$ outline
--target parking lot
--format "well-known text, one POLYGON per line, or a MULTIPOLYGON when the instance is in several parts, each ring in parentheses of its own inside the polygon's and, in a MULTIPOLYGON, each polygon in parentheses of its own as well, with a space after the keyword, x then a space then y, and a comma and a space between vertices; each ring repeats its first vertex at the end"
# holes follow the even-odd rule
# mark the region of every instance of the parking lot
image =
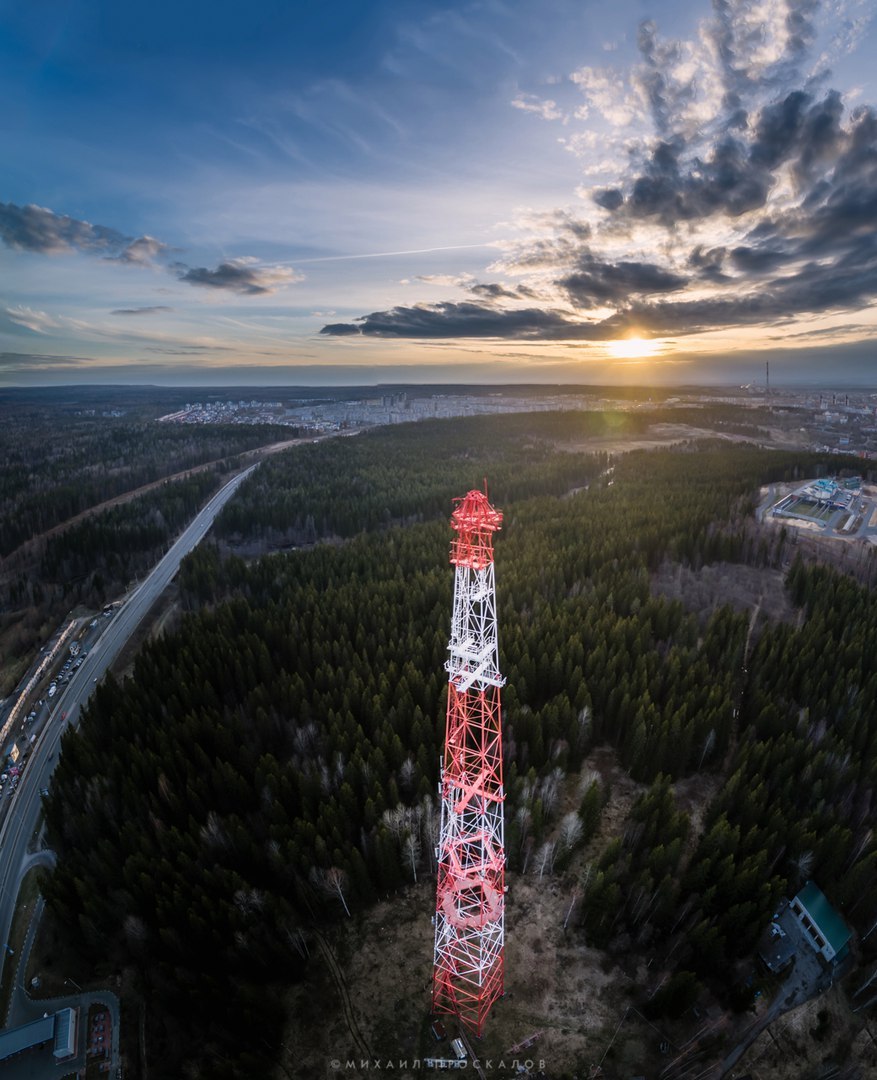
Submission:
POLYGON ((99 1062, 99 1070, 104 1073, 108 1073, 111 1068, 112 1056, 112 1024, 108 1008, 101 1004, 92 1004, 89 1009, 87 1025, 83 1033, 85 1043, 86 1063, 99 1062))

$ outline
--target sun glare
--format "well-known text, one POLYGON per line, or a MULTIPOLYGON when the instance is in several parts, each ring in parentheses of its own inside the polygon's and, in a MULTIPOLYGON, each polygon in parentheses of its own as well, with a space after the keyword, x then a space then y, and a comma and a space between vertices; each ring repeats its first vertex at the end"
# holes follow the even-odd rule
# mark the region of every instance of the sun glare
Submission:
POLYGON ((608 342, 607 346, 611 356, 618 359, 641 359, 648 358, 656 354, 661 346, 659 341, 645 339, 638 337, 632 337, 608 342))

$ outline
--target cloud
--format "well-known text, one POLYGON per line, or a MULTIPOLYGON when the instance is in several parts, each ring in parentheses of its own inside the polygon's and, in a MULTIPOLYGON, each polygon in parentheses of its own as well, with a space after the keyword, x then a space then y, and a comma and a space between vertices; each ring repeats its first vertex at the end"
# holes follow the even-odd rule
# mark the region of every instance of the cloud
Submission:
POLYGON ((687 283, 687 277, 672 272, 653 263, 622 260, 615 262, 604 261, 596 257, 589 251, 583 251, 579 259, 577 269, 561 278, 557 282, 577 306, 582 309, 609 304, 622 304, 628 302, 630 298, 638 295, 670 292, 682 289, 687 283))
POLYGON ((591 237, 592 231, 590 224, 566 210, 559 209, 547 212, 530 212, 519 214, 514 226, 524 233, 523 239, 498 245, 505 249, 503 255, 489 266, 487 270, 513 273, 535 272, 555 269, 566 264, 573 265, 581 252, 583 243, 591 237))
MULTIPOLYGON (((75 251, 99 256, 109 261, 138 266, 151 266, 174 250, 167 244, 149 235, 133 238, 114 229, 58 214, 49 209, 32 205, 21 207, 11 203, 0 203, 0 238, 7 247, 47 255, 57 255, 75 251)), ((259 266, 253 258, 225 260, 214 269, 174 263, 168 268, 181 281, 195 285, 234 292, 243 295, 265 295, 275 292, 277 288, 303 280, 303 276, 288 268, 275 266, 259 266)), ((23 310, 16 312, 7 311, 7 316, 18 325, 39 333, 60 325, 44 313, 23 310)), ((155 314, 169 309, 159 306, 132 309, 118 309, 111 314, 120 315, 155 314)))
POLYGON ((510 102, 512 106, 523 111, 534 114, 545 120, 551 121, 562 119, 564 114, 553 99, 541 99, 532 94, 520 93, 510 102))
POLYGON ((169 246, 151 236, 144 236, 131 241, 118 255, 111 257, 121 262, 143 265, 151 265, 155 259, 170 252, 169 246))
POLYGON ((154 306, 147 306, 135 308, 125 308, 112 310, 110 314, 116 316, 130 316, 149 315, 170 312, 174 310, 173 308, 165 305, 156 305, 154 306))
POLYGON ((785 3, 764 3, 759 0, 715 0, 713 20, 705 25, 704 34, 719 62, 722 78, 730 98, 747 96, 760 89, 772 89, 800 78, 799 67, 816 35, 815 17, 819 8, 818 0, 789 0, 785 3))
POLYGON ((0 239, 11 248, 47 254, 54 254, 76 250, 104 253, 122 250, 131 241, 116 230, 56 214, 51 210, 34 205, 20 207, 12 203, 0 203, 0 239))
POLYGON ((579 119, 588 119, 593 112, 614 127, 626 127, 637 117, 639 103, 620 75, 612 70, 585 66, 570 74, 571 81, 578 86, 584 97, 586 103, 575 112, 579 119))
POLYGON ((417 275, 416 280, 429 284, 444 286, 451 286, 464 287, 472 283, 474 279, 472 275, 467 273, 457 275, 443 274, 421 275, 417 275))
POLYGON ((12 203, 0 203, 0 238, 7 247, 41 254, 54 255, 78 251, 126 262, 146 264, 168 250, 167 245, 151 237, 131 238, 112 228, 83 221, 55 213, 49 209, 30 204, 22 207, 12 203))
POLYGON ((527 299, 531 300, 538 298, 535 290, 523 285, 510 288, 498 283, 479 283, 469 286, 469 292, 486 302, 497 301, 503 299, 516 300, 527 299))
POLYGON ((556 341, 590 336, 591 331, 588 325, 570 319, 561 312, 537 308, 504 310, 481 304, 447 302, 434 305, 418 305, 411 307, 397 307, 387 312, 375 312, 361 318, 354 324, 346 323, 325 325, 320 333, 331 336, 359 335, 383 338, 504 338, 527 341, 556 341))
MULTIPOLYGON (((500 255, 486 270, 494 280, 467 285, 474 302, 399 306, 324 327, 324 334, 381 337, 602 341, 627 334, 683 337, 726 328, 759 327, 793 332, 792 319, 869 309, 877 296, 877 111, 867 104, 849 108, 841 91, 827 84, 826 57, 852 47, 852 37, 836 28, 848 7, 843 0, 822 7, 813 0, 713 0, 713 12, 688 40, 663 39, 655 22, 643 22, 637 36, 639 59, 629 71, 608 67, 581 66, 568 77, 584 97, 578 116, 589 121, 590 132, 565 135, 564 144, 581 156, 583 175, 599 168, 600 183, 590 190, 582 213, 560 210, 521 213, 507 228, 500 255), (813 59, 814 46, 823 34, 835 35, 830 47, 813 59), (596 137, 594 121, 601 117, 609 129, 596 137)), ((559 120, 536 96, 521 94, 514 106, 559 120)))
POLYGON ((593 199, 603 209, 630 219, 654 219, 667 227, 720 215, 737 217, 765 207, 772 193, 782 181, 782 169, 786 169, 800 193, 833 172, 850 136, 842 127, 843 106, 840 94, 830 90, 820 102, 807 93, 797 89, 762 108, 735 131, 732 117, 728 117, 727 133, 715 139, 705 151, 699 146, 693 147, 677 134, 657 142, 625 189, 620 187, 594 190, 593 199))
POLYGON ((324 325, 320 331, 321 335, 338 336, 352 336, 361 334, 363 332, 360 326, 348 323, 336 323, 324 325))
POLYGON ((303 276, 288 268, 280 267, 260 267, 249 259, 237 259, 220 263, 216 269, 186 267, 182 264, 176 264, 178 280, 191 284, 214 289, 226 290, 245 295, 264 295, 274 293, 279 286, 293 284, 303 280, 303 276))
POLYGON ((33 309, 23 305, 16 305, 15 307, 5 308, 3 313, 10 322, 17 326, 31 331, 35 333, 46 334, 49 330, 59 328, 62 324, 59 319, 43 311, 33 309))

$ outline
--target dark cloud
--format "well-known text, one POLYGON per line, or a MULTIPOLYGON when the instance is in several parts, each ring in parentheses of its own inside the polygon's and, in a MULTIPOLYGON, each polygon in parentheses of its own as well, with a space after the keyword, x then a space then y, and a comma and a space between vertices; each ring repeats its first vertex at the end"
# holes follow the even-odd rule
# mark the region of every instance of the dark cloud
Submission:
POLYGON ((800 137, 806 107, 809 102, 809 95, 799 89, 786 96, 783 100, 770 105, 763 109, 758 119, 755 129, 755 137, 750 154, 752 161, 769 169, 774 169, 790 156, 800 137))
POLYGON ((75 219, 35 205, 18 206, 12 203, 0 203, 0 238, 7 247, 43 254, 58 254, 73 251, 80 251, 126 262, 144 264, 168 250, 166 245, 151 237, 131 238, 111 228, 75 219))
POLYGON ((205 267, 193 268, 177 263, 175 267, 179 280, 194 285, 230 291, 246 295, 264 295, 272 293, 278 285, 301 280, 299 276, 292 271, 282 268, 259 267, 246 260, 232 261, 221 263, 214 271, 205 267))
POLYGON ((667 227, 720 214, 735 217, 765 207, 774 179, 768 167, 753 160, 744 141, 728 134, 719 140, 706 157, 686 156, 686 144, 681 137, 657 143, 639 175, 633 180, 628 196, 620 201, 617 188, 603 193, 599 204, 608 209, 614 208, 628 218, 641 219, 654 218, 667 227))
MULTIPOLYGON (((513 310, 474 304, 419 305, 372 313, 352 323, 325 326, 323 334, 419 338, 503 338, 525 340, 606 340, 632 333, 650 336, 685 335, 719 328, 781 323, 803 313, 815 314, 863 305, 877 293, 877 230, 871 228, 863 237, 843 239, 845 250, 837 253, 829 275, 821 260, 797 261, 795 272, 789 272, 790 254, 767 245, 764 229, 758 243, 731 248, 695 249, 688 261, 697 278, 734 286, 718 294, 698 299, 651 300, 647 297, 682 290, 689 280, 652 263, 601 261, 589 253, 581 255, 579 269, 556 280, 582 312, 597 306, 616 306, 616 313, 601 321, 579 321, 555 310, 533 308, 513 310)), ((822 233, 819 221, 812 223, 816 236, 822 233)))
POLYGON ((577 322, 557 311, 534 308, 514 310, 503 310, 478 304, 447 302, 429 306, 397 307, 389 311, 372 313, 359 319, 355 323, 326 325, 320 333, 332 336, 361 335, 370 337, 431 339, 448 338, 503 338, 526 341, 556 341, 591 337, 594 325, 577 322))
POLYGON ((528 287, 522 285, 511 289, 499 283, 478 283, 469 287, 468 291, 483 301, 498 301, 504 299, 515 300, 536 298, 536 293, 528 287))
POLYGON ((683 83, 674 80, 668 74, 679 60, 681 53, 679 44, 675 42, 663 42, 659 40, 656 25, 650 19, 640 24, 637 43, 644 62, 635 79, 648 102, 656 130, 661 135, 671 129, 673 120, 682 104, 693 100, 696 91, 693 78, 683 83))
POLYGON ((786 19, 786 25, 789 35, 787 43, 787 51, 789 58, 795 61, 802 59, 814 41, 816 36, 815 26, 812 18, 816 13, 819 7, 818 0, 793 0, 789 3, 786 19))
POLYGON ((728 251, 727 256, 734 269, 751 276, 755 276, 775 271, 786 262, 788 257, 785 251, 765 246, 753 246, 739 245, 728 251))
POLYGON ((8 247, 46 254, 52 254, 76 249, 89 252, 112 253, 123 250, 131 241, 116 230, 56 214, 50 210, 34 205, 18 206, 12 203, 0 203, 0 237, 8 247))
POLYGON ((596 204, 607 210, 613 211, 618 209, 624 203, 624 196, 621 190, 617 188, 598 189, 592 193, 592 198, 596 204))
MULTIPOLYGON (((857 267, 867 281, 877 225, 877 119, 872 109, 859 107, 844 127, 841 96, 832 90, 818 101, 799 89, 785 95, 761 109, 743 138, 725 133, 703 158, 691 154, 681 136, 656 143, 622 201, 620 188, 597 191, 593 198, 620 221, 655 220, 670 229, 719 214, 741 221, 740 242, 728 250, 693 248, 688 261, 700 281, 741 286, 807 259, 821 259, 826 277, 837 260, 857 267), (798 203, 772 213, 769 199, 782 167, 788 167, 797 187, 798 203)), ((847 301, 853 304, 865 294, 855 285, 847 301)), ((791 298, 793 291, 781 286, 780 293, 791 298)))
POLYGON ((363 332, 360 326, 350 323, 336 323, 324 325, 319 333, 324 335, 337 336, 345 336, 358 335, 363 332))
POLYGON ((753 162, 774 171, 786 161, 792 161, 795 176, 799 183, 803 183, 825 165, 833 164, 844 138, 841 126, 843 107, 840 95, 835 91, 829 92, 823 101, 813 103, 810 95, 797 89, 781 100, 765 107, 758 116, 750 156, 753 162))
POLYGON ((724 264, 727 257, 727 250, 723 247, 706 248, 702 245, 696 245, 689 254, 687 259, 688 265, 694 272, 698 280, 715 284, 724 284, 731 280, 730 276, 724 271, 724 264))
POLYGON ((557 282, 566 292, 573 302, 585 309, 596 306, 626 303, 632 296, 671 292, 684 288, 688 279, 652 263, 629 261, 609 262, 598 259, 591 252, 583 252, 578 261, 578 268, 572 273, 560 278, 557 282))
POLYGON ((821 263, 806 263, 797 273, 777 276, 764 282, 760 288, 745 292, 737 290, 702 299, 630 304, 600 324, 601 333, 611 329, 617 335, 634 330, 652 335, 689 334, 713 329, 779 323, 804 313, 815 314, 841 309, 854 308, 868 301, 877 291, 877 253, 872 244, 871 257, 840 260, 828 275, 821 263))
MULTIPOLYGON (((132 238, 114 229, 75 219, 35 205, 18 206, 12 203, 0 203, 0 239, 9 248, 49 255, 75 251, 96 255, 114 262, 146 266, 174 250, 161 241, 148 235, 132 238)), ((277 286, 301 280, 301 276, 288 268, 255 266, 250 259, 224 261, 214 271, 205 267, 193 268, 181 263, 174 263, 169 268, 180 280, 191 284, 232 291, 247 295, 261 295, 273 292, 277 286)), ((113 314, 141 314, 165 310, 159 306, 149 309, 119 310, 113 314)))
POLYGON ((112 256, 115 260, 133 264, 148 265, 158 257, 171 252, 169 246, 152 237, 144 236, 131 241, 117 256, 112 256))
POLYGON ((153 306, 147 306, 135 308, 119 309, 112 310, 109 314, 119 316, 128 316, 149 315, 173 311, 173 308, 165 305, 157 305, 153 306))

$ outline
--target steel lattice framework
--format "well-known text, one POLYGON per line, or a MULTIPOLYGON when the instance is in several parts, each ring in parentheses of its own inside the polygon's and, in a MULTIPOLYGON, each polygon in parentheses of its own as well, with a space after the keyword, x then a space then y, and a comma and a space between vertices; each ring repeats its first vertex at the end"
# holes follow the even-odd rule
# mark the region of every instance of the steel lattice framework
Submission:
POLYGON ((494 509, 483 492, 471 491, 457 503, 450 522, 457 535, 451 545, 450 562, 456 567, 449 658, 445 665, 449 675, 446 738, 440 785, 442 803, 438 863, 433 989, 433 1011, 453 1014, 479 1037, 493 1002, 503 994, 504 964, 504 839, 500 689, 505 681, 499 670, 493 547, 493 533, 501 527, 502 514, 494 509))

